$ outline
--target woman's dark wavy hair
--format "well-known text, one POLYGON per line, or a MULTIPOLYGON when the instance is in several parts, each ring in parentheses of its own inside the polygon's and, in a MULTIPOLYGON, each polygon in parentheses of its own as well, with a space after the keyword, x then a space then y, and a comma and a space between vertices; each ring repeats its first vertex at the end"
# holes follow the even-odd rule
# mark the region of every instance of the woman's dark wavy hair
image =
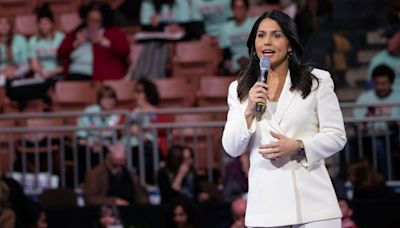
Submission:
POLYGON ((142 85, 144 90, 145 95, 147 102, 155 106, 158 106, 160 102, 160 98, 159 93, 157 87, 153 82, 149 80, 144 78, 140 78, 139 80, 138 78, 137 84, 142 85))
POLYGON ((93 1, 92 1, 85 5, 81 6, 79 10, 79 14, 81 19, 82 19, 82 24, 78 27, 81 28, 86 27, 86 20, 88 16, 91 11, 99 11, 102 16, 102 26, 106 28, 110 27, 114 25, 114 14, 112 9, 109 4, 93 1))
POLYGON ((256 82, 260 73, 259 64, 259 60, 255 52, 255 41, 259 25, 264 19, 269 18, 277 22, 284 34, 287 38, 292 49, 292 53, 289 57, 289 66, 292 85, 290 89, 291 91, 296 90, 301 92, 303 99, 309 95, 311 91, 313 80, 314 78, 318 83, 318 79, 311 73, 312 67, 305 64, 301 64, 300 60, 302 55, 303 49, 297 31, 297 27, 294 21, 289 16, 282 12, 274 10, 275 11, 268 11, 258 18, 253 26, 247 42, 248 51, 250 60, 248 65, 238 76, 238 84, 237 91, 239 99, 242 101, 247 98, 249 90, 256 82))

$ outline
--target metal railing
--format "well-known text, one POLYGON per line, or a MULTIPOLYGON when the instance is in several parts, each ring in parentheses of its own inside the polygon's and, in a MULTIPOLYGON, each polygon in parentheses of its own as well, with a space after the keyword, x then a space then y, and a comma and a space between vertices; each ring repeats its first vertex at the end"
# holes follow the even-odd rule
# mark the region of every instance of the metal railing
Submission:
MULTIPOLYGON (((79 188, 83 180, 82 175, 83 170, 88 170, 95 165, 104 160, 103 150, 98 155, 96 161, 92 160, 91 148, 87 145, 80 145, 80 139, 75 133, 80 130, 84 130, 88 132, 111 131, 112 135, 107 143, 103 142, 103 144, 119 142, 122 137, 128 138, 132 137, 130 129, 132 125, 130 120, 132 113, 124 110, 110 112, 96 113, 90 113, 90 115, 103 115, 116 114, 122 116, 125 121, 113 127, 80 127, 69 124, 62 126, 27 127, 23 125, 19 126, 0 128, 1 145, 0 170, 12 173, 18 170, 21 172, 22 184, 26 183, 29 174, 33 174, 35 180, 38 184, 41 171, 42 160, 45 160, 45 173, 55 175, 59 178, 59 186, 64 187, 69 185, 75 188, 79 188), (25 135, 45 133, 41 141, 30 140, 25 135), (16 157, 20 162, 20 167, 16 167, 16 157), (51 141, 57 140, 55 146, 51 141)), ((165 109, 149 112, 135 112, 135 118, 141 120, 147 116, 169 114, 176 117, 172 121, 161 123, 150 123, 137 121, 139 131, 138 138, 144 138, 145 133, 150 133, 155 137, 152 141, 151 154, 145 150, 145 144, 143 140, 139 140, 137 157, 138 161, 135 168, 133 164, 135 154, 127 153, 127 169, 136 169, 140 177, 142 184, 146 184, 146 174, 150 170, 145 166, 149 164, 146 159, 150 156, 152 161, 152 176, 155 181, 160 165, 160 137, 164 137, 168 148, 173 144, 190 144, 194 151, 196 168, 203 171, 210 181, 214 179, 213 172, 217 168, 222 174, 226 161, 229 160, 223 150, 220 139, 225 121, 220 116, 226 114, 228 107, 209 107, 205 108, 165 109), (192 121, 184 122, 180 121, 179 115, 201 115, 204 114, 215 115, 220 117, 202 121, 192 121), (160 132, 165 132, 164 136, 160 136, 160 132), (186 133, 188 128, 191 133, 186 133)), ((342 162, 348 163, 352 158, 359 158, 365 156, 365 138, 370 138, 371 145, 370 149, 374 168, 385 169, 388 180, 394 180, 392 154, 394 149, 391 145, 400 141, 398 132, 365 133, 363 129, 366 123, 385 122, 393 122, 399 129, 400 117, 370 117, 362 119, 358 119, 351 117, 346 117, 344 121, 350 140, 341 154, 343 157, 342 162), (384 160, 387 167, 380 167, 382 158, 382 148, 378 147, 382 142, 386 145, 384 149, 384 160)), ((89 114, 81 112, 56 112, 54 113, 34 113, 6 114, 0 115, 0 121, 6 120, 23 121, 34 118, 60 118, 67 119, 76 118, 89 114)), ((358 105, 347 103, 341 103, 342 108, 352 108, 372 105, 358 105)), ((125 143, 127 151, 131 151, 129 139, 125 143)), ((49 186, 52 180, 48 177, 47 181, 49 186)))

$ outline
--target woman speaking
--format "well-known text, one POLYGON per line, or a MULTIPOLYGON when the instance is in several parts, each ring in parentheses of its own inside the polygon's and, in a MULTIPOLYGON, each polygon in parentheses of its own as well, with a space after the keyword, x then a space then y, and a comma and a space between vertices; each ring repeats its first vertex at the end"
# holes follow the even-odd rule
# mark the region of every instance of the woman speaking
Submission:
POLYGON ((250 56, 250 61, 246 69, 240 73, 237 80, 230 84, 228 96, 229 111, 222 139, 223 146, 229 155, 238 156, 248 151, 250 155, 249 185, 248 200, 245 222, 247 227, 268 227, 335 228, 341 227, 341 214, 336 196, 323 160, 341 150, 347 142, 342 115, 337 98, 334 92, 334 85, 329 73, 300 63, 302 51, 295 22, 287 15, 279 11, 269 11, 257 19, 248 38, 247 45, 250 56), (260 73, 260 60, 268 59, 267 81, 258 80, 260 73), (255 107, 260 104, 265 104, 263 111, 255 107))

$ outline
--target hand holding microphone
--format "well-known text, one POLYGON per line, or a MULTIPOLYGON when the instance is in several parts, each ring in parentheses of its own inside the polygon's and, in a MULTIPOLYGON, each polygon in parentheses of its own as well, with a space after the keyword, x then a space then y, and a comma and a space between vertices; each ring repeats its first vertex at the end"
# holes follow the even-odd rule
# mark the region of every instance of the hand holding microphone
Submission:
MULTIPOLYGON (((260 74, 258 80, 258 82, 266 83, 268 74, 268 71, 270 67, 271 63, 270 59, 266 58, 261 58, 260 61, 259 65, 260 67, 260 74)), ((266 102, 264 101, 262 102, 257 102, 256 105, 256 112, 264 112, 266 107, 266 102)))

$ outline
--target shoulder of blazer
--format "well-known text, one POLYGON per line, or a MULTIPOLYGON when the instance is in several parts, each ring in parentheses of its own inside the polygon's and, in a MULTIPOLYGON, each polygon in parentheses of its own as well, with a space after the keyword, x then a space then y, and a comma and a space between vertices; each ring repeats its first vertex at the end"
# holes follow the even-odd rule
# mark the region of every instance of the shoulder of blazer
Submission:
POLYGON ((324 80, 331 79, 331 76, 329 72, 327 71, 316 68, 314 68, 311 72, 312 74, 320 80, 320 82, 324 80))

